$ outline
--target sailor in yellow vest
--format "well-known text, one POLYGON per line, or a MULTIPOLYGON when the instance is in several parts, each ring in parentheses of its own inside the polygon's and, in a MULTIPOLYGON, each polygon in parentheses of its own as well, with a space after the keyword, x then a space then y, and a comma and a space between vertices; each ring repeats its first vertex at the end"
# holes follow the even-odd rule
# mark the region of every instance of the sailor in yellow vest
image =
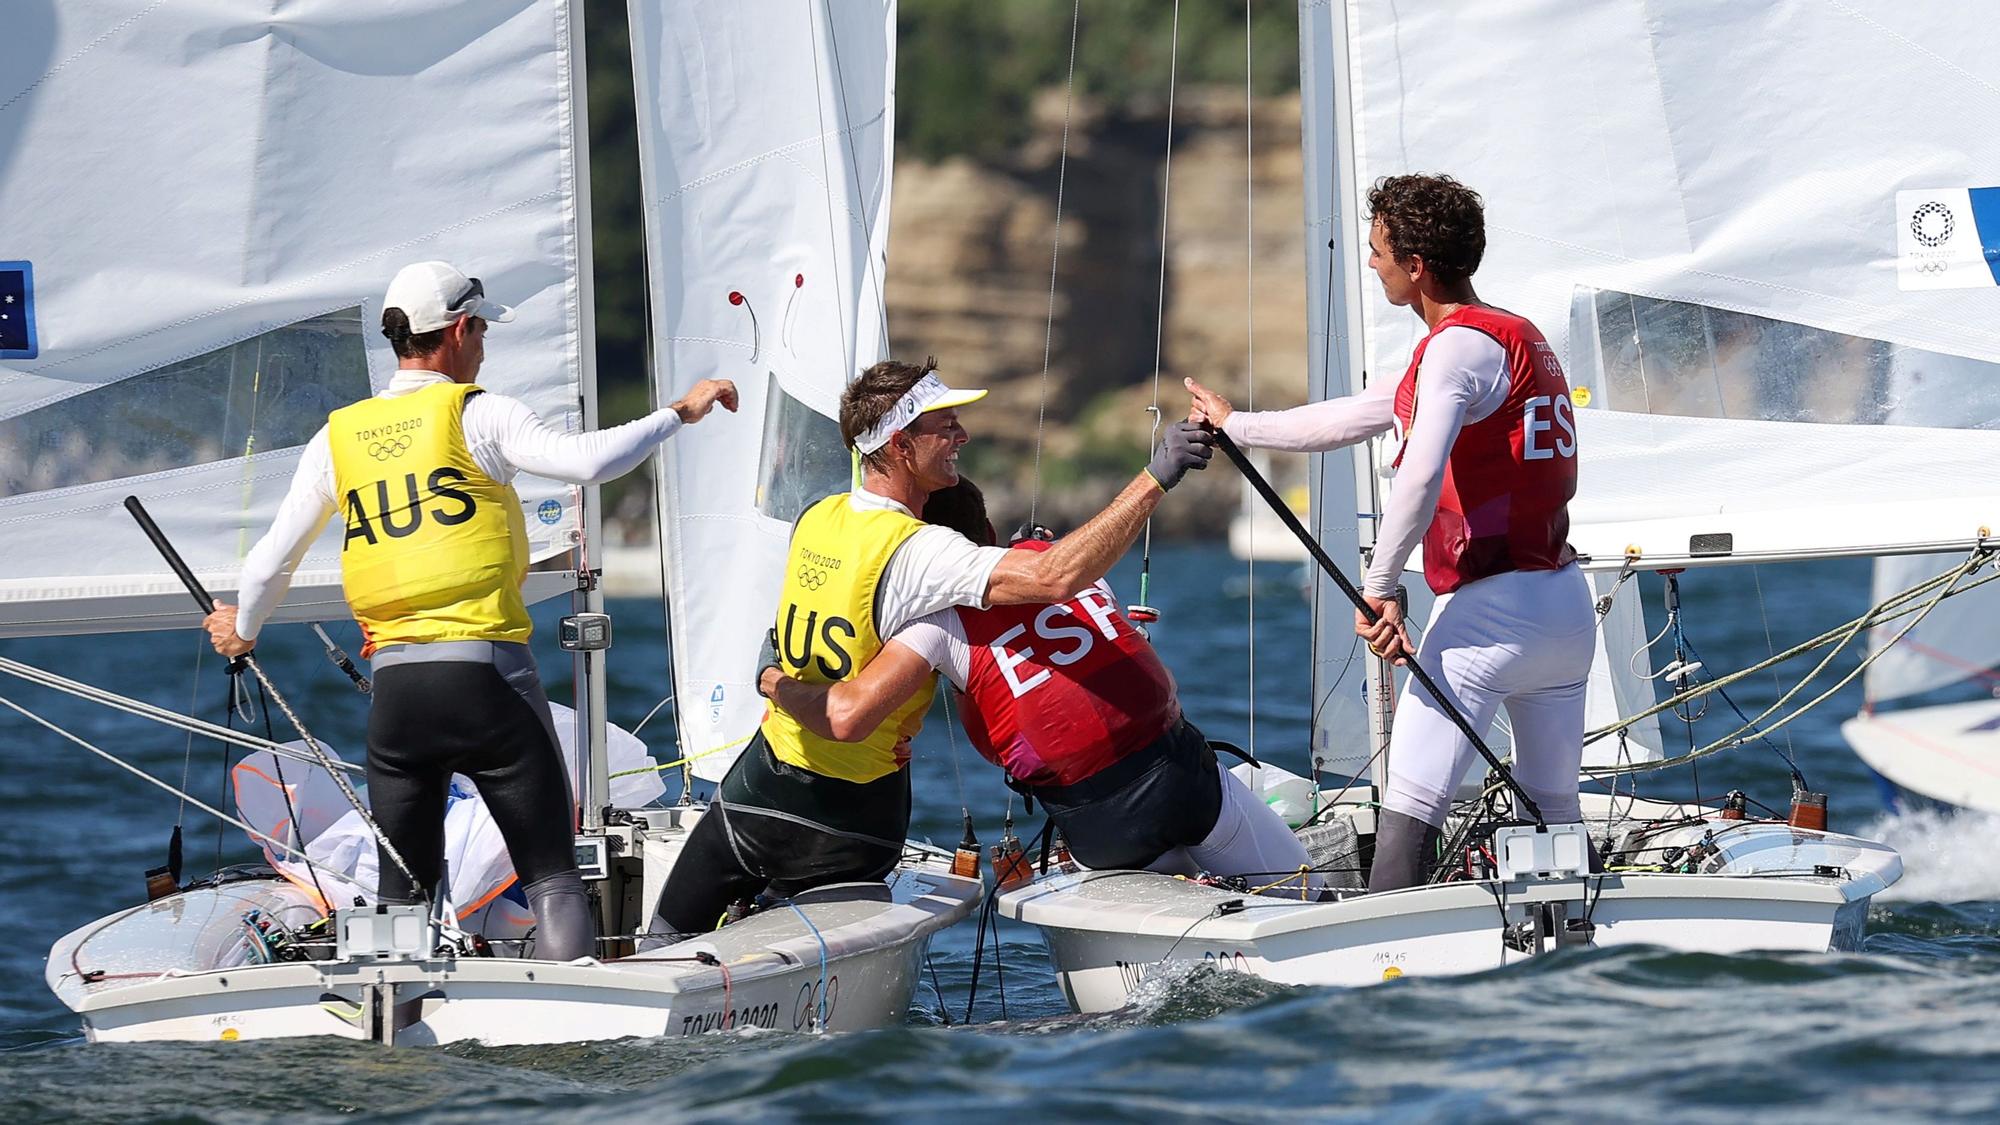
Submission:
POLYGON ((984 390, 953 390, 926 364, 885 361, 870 368, 844 391, 839 412, 843 438, 861 457, 862 487, 826 498, 805 511, 795 526, 769 652, 757 686, 773 699, 766 719, 720 785, 706 815, 696 824, 660 895, 659 912, 673 931, 712 930, 729 904, 766 892, 782 898, 827 883, 882 880, 898 863, 909 822, 908 739, 919 729, 936 677, 882 721, 843 740, 820 737, 800 724, 787 709, 787 693, 800 686, 851 680, 904 624, 946 607, 1059 602, 1092 585, 1128 549, 1163 495, 1189 470, 1204 467, 1213 450, 1213 435, 1190 423, 1172 425, 1151 462, 1104 511, 1042 553, 975 545, 955 530, 918 519, 930 492, 957 483, 957 453, 969 438, 956 409, 984 397, 984 390))
POLYGON ((387 902, 415 902, 434 891, 443 873, 443 819, 450 776, 463 773, 476 785, 504 839, 536 922, 534 956, 562 961, 592 954, 596 934, 574 858, 574 805, 549 709, 529 647, 531 624, 520 590, 528 561, 523 511, 511 482, 519 470, 577 484, 599 483, 629 471, 682 425, 697 422, 717 403, 735 411, 736 391, 727 380, 703 380, 684 399, 635 422, 595 433, 563 434, 548 427, 522 402, 475 386, 488 322, 511 320, 511 310, 485 299, 482 283, 445 262, 408 265, 395 276, 384 299, 383 328, 400 364, 382 393, 334 411, 305 448, 273 526, 244 559, 239 607, 219 603, 204 624, 218 653, 231 657, 251 650, 269 613, 282 601, 295 567, 337 509, 344 515, 343 585, 374 665, 367 766, 370 808, 392 845, 409 861, 420 887, 389 863, 381 864, 379 895, 387 902))

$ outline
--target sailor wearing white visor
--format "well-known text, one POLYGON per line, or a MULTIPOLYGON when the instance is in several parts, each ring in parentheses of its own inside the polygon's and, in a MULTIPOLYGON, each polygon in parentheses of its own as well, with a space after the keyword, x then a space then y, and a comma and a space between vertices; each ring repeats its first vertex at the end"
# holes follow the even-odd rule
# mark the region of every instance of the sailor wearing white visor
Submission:
POLYGON ((445 795, 454 772, 472 778, 494 819, 536 918, 536 956, 566 961, 593 953, 595 935, 574 857, 572 801, 545 695, 527 644, 532 628, 519 588, 529 560, 523 512, 511 482, 520 470, 580 485, 622 476, 683 425, 700 421, 716 403, 735 411, 736 390, 727 380, 703 380, 685 398, 640 420, 599 432, 572 434, 551 430, 524 402, 477 387, 487 323, 511 321, 512 310, 486 299, 482 283, 444 262, 430 260, 401 269, 385 294, 382 325, 400 366, 382 393, 336 410, 304 449, 274 524, 243 560, 240 608, 218 603, 204 624, 217 651, 229 657, 251 650, 270 612, 282 601, 296 566, 337 509, 344 514, 342 569, 346 600, 362 628, 374 675, 367 732, 369 795, 373 815, 416 877, 416 886, 394 865, 382 864, 378 895, 388 902, 410 902, 433 893, 443 874, 445 795))
POLYGON ((692 833, 662 892, 658 910, 671 928, 685 933, 712 930, 728 904, 766 892, 783 898, 823 884, 883 879, 899 861, 910 817, 909 739, 919 728, 935 688, 935 676, 884 720, 839 741, 813 733, 787 711, 787 692, 797 686, 850 681, 904 624, 945 608, 1057 602, 1088 588, 1129 548, 1160 499, 1188 470, 1206 467, 1214 437, 1191 423, 1172 425, 1150 463, 1105 510, 1043 552, 975 545, 950 527, 924 524, 918 516, 931 492, 958 482, 957 457, 969 437, 957 410, 984 397, 985 390, 953 390, 936 374, 935 365, 886 361, 872 366, 844 391, 839 414, 843 437, 862 459, 860 489, 828 497, 803 513, 794 529, 782 592, 762 666, 780 668, 782 677, 759 677, 761 691, 774 682, 773 706, 692 833))

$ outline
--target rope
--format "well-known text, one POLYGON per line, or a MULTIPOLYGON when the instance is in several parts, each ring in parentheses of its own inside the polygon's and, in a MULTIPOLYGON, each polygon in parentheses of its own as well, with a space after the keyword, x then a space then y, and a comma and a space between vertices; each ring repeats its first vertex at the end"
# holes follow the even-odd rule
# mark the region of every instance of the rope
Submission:
POLYGON ((1059 155, 1057 196, 1055 203, 1054 226, 1043 360, 1040 384, 1029 523, 1033 524, 1036 520, 1042 480, 1041 467, 1044 439, 1048 377, 1051 364, 1054 319, 1056 310, 1057 281, 1061 242, 1061 228, 1066 180, 1067 150, 1072 118, 1074 77, 1081 0, 1073 0, 1073 7, 1065 90, 1064 116, 1059 155))
POLYGON ((654 706, 631 732, 636 737, 650 721, 663 708, 674 701, 674 694, 672 691, 654 706))
POLYGON ((1742 743, 1740 737, 1793 698, 1863 631, 1880 621, 1915 615, 1888 643, 1868 654, 1832 686, 1758 733, 1762 738, 1830 699, 1924 619, 1945 598, 1968 591, 2000 575, 1990 575, 1970 585, 1958 586, 1956 581, 1993 560, 1995 551, 1980 547, 1955 569, 1887 599, 1857 618, 1757 664, 1690 690, 1649 710, 1587 735, 1587 743, 1709 691, 1714 691, 1809 650, 1834 643, 1834 649, 1767 710, 1724 737, 1681 756, 1652 762, 1606 767, 1588 767, 1583 771, 1590 776, 1658 770, 1687 763, 1742 743), (1931 590, 1936 592, 1919 607, 1907 604, 1931 590))
MULTIPOLYGON (((1178 36, 1180 0, 1174 0, 1170 46, 1169 92, 1163 172, 1159 278, 1157 287, 1155 357, 1152 374, 1151 434, 1148 446, 1149 452, 1158 446, 1162 422, 1159 391, 1164 337, 1164 305, 1168 260, 1168 227, 1170 212, 1171 166, 1177 80, 1178 36)), ((1139 603, 1149 605, 1150 565, 1153 519, 1149 512, 1144 528, 1139 603)))
POLYGON ((387 836, 347 779, 335 766, 337 760, 327 754, 308 730, 282 693, 271 682, 256 659, 246 656, 245 661, 257 681, 276 703, 310 750, 317 764, 326 770, 365 826, 376 839, 380 854, 388 857, 409 880, 411 885, 428 898, 430 889, 423 886, 411 867, 387 836))
POLYGON ((609 778, 614 779, 648 773, 661 772, 678 767, 682 767, 702 759, 740 747, 752 739, 756 735, 754 730, 753 733, 728 743, 692 755, 688 755, 660 765, 643 767, 610 774, 609 778))
POLYGON ((827 976, 828 950, 824 939, 818 928, 793 899, 788 897, 784 901, 800 918, 806 925, 818 943, 819 955, 819 980, 815 1013, 817 1030, 826 1030, 828 1016, 826 986, 827 976))
MULTIPOLYGON (((1764 670, 1769 665, 1780 663, 1833 642, 1858 621, 1863 625, 1876 624, 1929 609, 1909 604, 1917 599, 1950 582, 1963 571, 1968 572, 1993 560, 2000 550, 1981 548, 1974 551, 1968 566, 1924 581, 1884 600, 1859 618, 1836 627, 1749 667, 1686 690, 1642 711, 1588 732, 1585 739, 1586 744, 1627 729, 1649 717, 1674 709, 1689 701, 1725 687, 1764 670)), ((1950 590, 1945 596, 1963 594, 2000 577, 1999 572, 1950 590)), ((1657 763, 1647 763, 1637 768, 1657 768, 1657 763)))
POLYGON ((302 860, 306 859, 304 853, 262 832, 239 819, 204 802, 190 793, 158 779, 1 695, 0 704, 20 714, 35 723, 126 771, 227 823, 240 828, 254 838, 302 860))
MULTIPOLYGON (((0 671, 31 683, 103 705, 119 711, 247 749, 264 751, 307 764, 326 764, 287 745, 161 708, 151 704, 61 676, 5 657, 0 657, 0 671)), ((360 773, 364 767, 333 759, 331 764, 341 770, 360 773)))

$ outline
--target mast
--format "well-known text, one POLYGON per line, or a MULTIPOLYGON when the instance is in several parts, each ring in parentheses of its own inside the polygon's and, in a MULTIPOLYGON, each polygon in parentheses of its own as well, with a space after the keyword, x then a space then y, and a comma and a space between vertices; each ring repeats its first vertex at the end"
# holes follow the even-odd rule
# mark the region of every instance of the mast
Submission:
MULTIPOLYGON (((1343 4, 1320 4, 1302 0, 1300 7, 1302 123, 1305 168, 1309 317, 1313 322, 1308 397, 1315 401, 1358 392, 1364 367, 1361 256, 1353 245, 1360 200, 1355 153, 1347 7, 1343 4), (1328 216, 1326 227, 1315 226, 1317 215, 1328 216)), ((1323 542, 1329 528, 1346 523, 1344 470, 1336 459, 1349 458, 1357 542, 1364 561, 1376 538, 1372 514, 1381 510, 1371 442, 1360 443, 1346 451, 1312 455, 1311 519, 1323 542)), ((1366 759, 1387 746, 1394 705, 1395 677, 1388 662, 1365 656, 1368 739, 1366 759)), ((1315 645, 1322 643, 1323 631, 1345 626, 1349 607, 1316 579, 1314 586, 1315 645)), ((1313 661, 1315 712, 1322 712, 1325 693, 1336 689, 1320 683, 1322 662, 1313 661)), ((1381 777, 1387 762, 1379 762, 1375 774, 1381 777)), ((1315 740, 1316 760, 1324 748, 1315 740)))
MULTIPOLYGON (((567 0, 565 12, 570 44, 569 84, 576 212, 578 329, 581 425, 585 433, 598 428, 598 399, 595 348, 593 259, 586 59, 582 0, 567 0)), ((586 833, 602 831, 609 787, 607 756, 605 650, 581 649, 574 654, 575 714, 580 773, 575 788, 581 807, 581 829, 586 833)), ((593 484, 581 488, 577 587, 571 598, 574 614, 603 614, 604 600, 590 550, 601 541, 600 487, 593 484)))

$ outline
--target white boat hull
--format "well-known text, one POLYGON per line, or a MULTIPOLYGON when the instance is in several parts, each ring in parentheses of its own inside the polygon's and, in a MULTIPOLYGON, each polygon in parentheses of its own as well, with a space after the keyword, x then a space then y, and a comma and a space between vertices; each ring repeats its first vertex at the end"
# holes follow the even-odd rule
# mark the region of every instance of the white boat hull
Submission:
POLYGON ((1871 896, 1900 877, 1902 861, 1892 849, 1868 841, 1779 825, 1717 822, 1688 829, 1692 841, 1711 831, 1721 849, 1717 871, 1692 874, 1629 872, 1551 879, 1455 882, 1319 903, 1251 895, 1146 872, 1073 870, 1051 873, 999 894, 999 912, 1042 929, 1060 986, 1074 1010, 1095 1013, 1125 1007, 1146 978, 1171 965, 1201 964, 1293 985, 1362 985, 1405 976, 1453 975, 1497 968, 1566 946, 1648 946, 1726 954, 1760 951, 1822 952, 1859 943, 1871 896))
MULTIPOLYGON (((886 900, 879 884, 829 887, 801 897, 797 908, 772 908, 704 937, 619 960, 557 962, 464 956, 405 961, 328 960, 238 964, 148 972, 116 963, 118 950, 161 933, 131 933, 157 919, 239 918, 248 901, 264 907, 290 890, 273 879, 177 894, 81 929, 56 943, 48 972, 51 988, 81 1016, 86 1037, 97 1042, 240 1040, 322 1036, 414 1045, 475 1041, 496 1045, 558 1043, 640 1036, 683 1036, 753 1027, 787 1031, 859 1029, 897 1023, 906 1015, 932 933, 967 916, 980 899, 979 882, 950 875, 948 855, 927 852, 892 875, 886 900), (94 946, 115 959, 100 966, 94 946)), ((224 948, 214 959, 238 955, 224 948)))

